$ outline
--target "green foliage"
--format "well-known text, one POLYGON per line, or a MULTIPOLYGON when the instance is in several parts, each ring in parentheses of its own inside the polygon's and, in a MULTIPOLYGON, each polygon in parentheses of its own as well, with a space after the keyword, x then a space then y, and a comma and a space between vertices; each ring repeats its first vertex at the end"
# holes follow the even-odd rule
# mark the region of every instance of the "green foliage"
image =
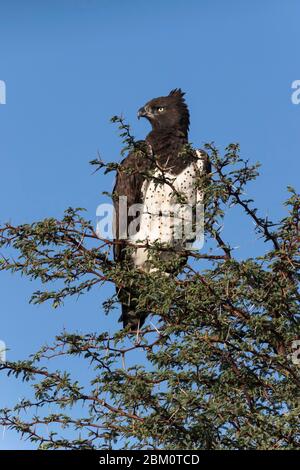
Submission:
MULTIPOLYGON (((0 228, 0 270, 20 273, 45 284, 45 290, 34 292, 31 302, 40 303, 50 300, 55 308, 68 297, 86 293, 93 288, 105 290, 108 282, 119 287, 139 283, 138 309, 147 310, 153 315, 137 336, 123 329, 111 336, 100 328, 98 333, 72 334, 65 331, 26 361, 2 363, 0 369, 31 384, 33 389, 32 396, 19 402, 13 409, 1 409, 0 423, 18 431, 42 449, 160 448, 165 449, 294 449, 300 446, 299 415, 300 365, 293 360, 292 343, 299 338, 299 218, 300 198, 291 187, 286 206, 288 215, 275 224, 260 215, 250 199, 245 196, 245 186, 257 176, 258 165, 251 165, 240 157, 238 144, 230 144, 222 157, 213 143, 205 146, 212 165, 211 182, 206 188, 205 230, 207 239, 211 239, 211 248, 207 253, 192 251, 181 253, 190 259, 180 276, 162 276, 163 261, 155 260, 158 271, 149 275, 137 272, 128 265, 118 265, 112 260, 111 251, 114 242, 99 238, 91 223, 83 218, 81 209, 68 209, 62 220, 50 219, 18 226, 7 224, 0 228), (266 243, 266 249, 260 256, 242 260, 236 259, 232 248, 222 237, 222 225, 229 210, 234 206, 241 208, 241 217, 249 217, 254 223, 254 229, 266 243), (86 381, 79 383, 76 377, 77 370, 88 370, 86 381), (56 290, 47 290, 47 285, 56 282, 56 290), (60 368, 65 359, 65 370, 60 368)), ((113 118, 119 125, 127 150, 137 146, 122 118, 113 118)), ((119 165, 96 160, 92 163, 105 171, 115 170, 119 165)), ((103 303, 103 310, 109 314, 117 305, 114 295, 103 303)), ((153 246, 150 251, 154 254, 163 247, 153 246)))

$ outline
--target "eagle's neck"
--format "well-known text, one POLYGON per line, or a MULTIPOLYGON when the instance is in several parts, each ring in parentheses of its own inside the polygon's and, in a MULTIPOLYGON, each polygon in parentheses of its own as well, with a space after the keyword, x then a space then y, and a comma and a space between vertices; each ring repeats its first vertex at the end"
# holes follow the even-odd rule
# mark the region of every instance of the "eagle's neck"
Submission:
POLYGON ((181 158, 180 153, 188 142, 187 133, 179 129, 153 129, 148 135, 146 139, 147 143, 150 144, 153 153, 159 165, 175 174, 180 173, 187 163, 181 158))

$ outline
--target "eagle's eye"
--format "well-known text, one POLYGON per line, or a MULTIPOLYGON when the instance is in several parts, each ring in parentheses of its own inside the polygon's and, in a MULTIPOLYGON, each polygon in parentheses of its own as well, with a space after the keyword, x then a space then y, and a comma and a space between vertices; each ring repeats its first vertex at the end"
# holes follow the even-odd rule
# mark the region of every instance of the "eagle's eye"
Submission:
POLYGON ((160 114, 161 113, 165 110, 165 107, 158 107, 157 110, 160 114))

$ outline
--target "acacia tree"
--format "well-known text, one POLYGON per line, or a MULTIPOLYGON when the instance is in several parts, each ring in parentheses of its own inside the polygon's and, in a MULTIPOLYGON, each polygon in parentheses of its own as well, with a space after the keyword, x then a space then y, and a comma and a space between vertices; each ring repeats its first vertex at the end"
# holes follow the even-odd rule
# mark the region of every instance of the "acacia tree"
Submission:
MULTIPOLYGON (((214 144, 206 144, 206 148, 212 167, 210 182, 205 191, 205 235, 210 247, 207 251, 188 251, 188 263, 180 275, 167 277, 162 275, 160 261, 156 260, 158 270, 150 274, 141 274, 128 265, 114 263, 111 254, 113 240, 100 238, 91 222, 84 219, 81 209, 67 209, 62 220, 50 218, 37 222, 15 226, 9 223, 0 228, 1 270, 21 273, 46 285, 45 289, 34 293, 31 300, 34 304, 50 301, 56 309, 68 297, 86 294, 93 288, 105 290, 109 282, 120 288, 137 282, 140 290, 135 308, 149 311, 149 319, 136 337, 126 329, 111 335, 102 330, 103 320, 97 332, 74 333, 65 331, 26 360, 2 363, 0 369, 30 384, 31 392, 11 409, 0 409, 0 424, 16 430, 43 449, 101 449, 105 448, 160 449, 294 449, 300 446, 299 418, 300 362, 292 348, 299 336, 299 216, 300 197, 290 188, 286 217, 275 224, 260 215, 253 202, 245 197, 245 186, 258 175, 258 165, 251 165, 240 157, 238 144, 230 144, 222 156, 214 144), (233 205, 241 209, 241 217, 249 217, 254 223, 254 229, 267 244, 260 256, 239 260, 228 242, 223 239, 221 228, 228 212, 233 205), (78 370, 87 372, 85 380, 76 378, 78 370), (48 291, 47 284, 56 283, 57 289, 48 291)), ((113 118, 119 125, 127 149, 138 146, 123 119, 113 118)), ((118 305, 114 294, 103 302, 103 311, 109 315, 118 305)), ((107 172, 117 169, 119 164, 97 160, 90 162, 107 172)), ((152 255, 161 247, 155 246, 151 248, 152 255)))

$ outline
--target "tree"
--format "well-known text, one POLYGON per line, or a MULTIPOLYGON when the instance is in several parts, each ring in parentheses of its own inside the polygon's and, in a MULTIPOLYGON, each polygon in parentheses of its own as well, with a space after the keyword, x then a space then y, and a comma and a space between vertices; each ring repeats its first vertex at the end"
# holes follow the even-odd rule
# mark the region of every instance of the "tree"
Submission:
MULTIPOLYGON (((0 370, 30 383, 33 391, 12 409, 3 408, 0 412, 0 424, 16 430, 43 449, 100 449, 104 448, 163 449, 294 449, 300 446, 299 417, 300 362, 293 348, 299 338, 299 196, 289 187, 290 197, 285 203, 288 215, 276 224, 260 216, 252 201, 244 196, 245 186, 258 175, 258 165, 250 165, 239 156, 239 145, 230 144, 222 157, 213 143, 205 146, 212 165, 211 184, 206 187, 205 234, 211 245, 208 252, 190 251, 188 264, 180 275, 167 277, 158 272, 142 275, 128 266, 115 264, 110 254, 114 241, 99 238, 91 222, 84 219, 81 209, 67 209, 62 220, 50 219, 17 226, 6 224, 0 228, 0 244, 2 248, 1 270, 21 273, 45 284, 57 282, 57 290, 36 291, 31 298, 32 303, 52 302, 54 308, 58 307, 66 298, 87 293, 93 288, 104 290, 109 282, 120 288, 139 281, 137 308, 150 311, 152 315, 137 337, 127 330, 118 331, 111 337, 104 331, 81 334, 64 331, 49 345, 44 346, 27 360, 3 363, 0 370), (254 222, 255 230, 266 243, 266 249, 260 256, 239 260, 230 245, 222 237, 222 222, 232 206, 240 208, 244 215, 254 222), (78 369, 87 370, 87 378, 83 383, 75 379, 78 369), (65 370, 55 368, 58 360, 60 366, 65 359, 65 370)), ((123 119, 113 118, 119 124, 127 149, 137 145, 123 119)), ((93 164, 107 172, 118 168, 116 163, 105 164, 99 157, 93 164)), ((104 302, 103 309, 108 315, 118 304, 113 295, 104 302)), ((151 247, 153 257, 160 246, 151 247)))

